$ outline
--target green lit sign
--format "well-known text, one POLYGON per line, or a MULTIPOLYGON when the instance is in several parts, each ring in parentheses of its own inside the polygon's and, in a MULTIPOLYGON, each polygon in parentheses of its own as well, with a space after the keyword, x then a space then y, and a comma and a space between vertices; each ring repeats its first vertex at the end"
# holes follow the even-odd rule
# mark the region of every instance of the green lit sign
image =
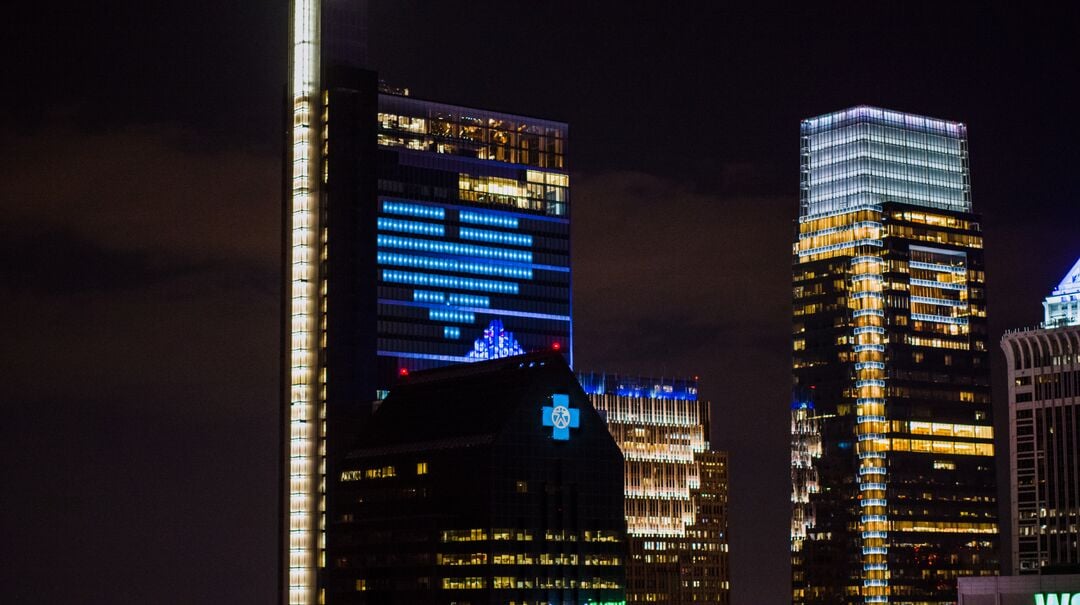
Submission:
POLYGON ((1034 601, 1035 605, 1080 605, 1080 592, 1075 593, 1038 593, 1034 595, 1034 601))

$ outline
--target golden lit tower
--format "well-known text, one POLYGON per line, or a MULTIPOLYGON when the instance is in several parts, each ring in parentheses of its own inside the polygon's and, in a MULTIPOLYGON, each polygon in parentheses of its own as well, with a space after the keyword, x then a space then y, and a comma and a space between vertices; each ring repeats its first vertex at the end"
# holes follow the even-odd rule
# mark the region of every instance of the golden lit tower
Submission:
POLYGON ((583 374, 578 377, 596 408, 606 419, 608 428, 625 457, 625 503, 628 551, 626 566, 628 602, 671 604, 699 602, 728 604, 730 595, 727 528, 728 466, 727 453, 709 450, 710 415, 708 402, 697 400, 697 379, 659 379, 606 374, 583 374))
POLYGON ((966 128, 963 124, 870 107, 860 106, 802 121, 801 201, 793 259, 793 368, 796 405, 793 420, 793 600, 797 603, 954 603, 957 576, 996 574, 998 530, 989 379, 982 240, 979 217, 972 213, 966 128))

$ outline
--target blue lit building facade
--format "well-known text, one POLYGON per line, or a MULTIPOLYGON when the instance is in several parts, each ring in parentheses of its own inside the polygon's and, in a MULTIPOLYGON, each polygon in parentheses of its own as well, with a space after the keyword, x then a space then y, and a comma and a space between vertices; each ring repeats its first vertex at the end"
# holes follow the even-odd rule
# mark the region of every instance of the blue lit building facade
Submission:
POLYGON ((802 121, 801 132, 801 192, 793 259, 793 373, 796 405, 792 412, 792 542, 793 598, 794 603, 953 603, 957 577, 998 573, 997 495, 989 383, 984 260, 980 219, 972 209, 966 127, 962 124, 862 105, 802 121))
POLYGON ((563 123, 420 100, 381 86, 376 73, 365 68, 363 36, 366 30, 363 0, 291 0, 289 76, 285 115, 282 236, 281 447, 281 603, 311 605, 325 601, 325 570, 340 545, 332 529, 339 504, 331 477, 355 442, 376 404, 400 377, 414 371, 514 355, 537 350, 559 350, 569 361, 572 353, 568 175, 566 161, 567 126, 563 123))
POLYGON ((547 349, 572 352, 570 279, 569 184, 565 158, 567 127, 562 123, 430 102, 398 95, 378 95, 378 195, 377 199, 378 367, 379 390, 388 388, 399 373, 547 349))

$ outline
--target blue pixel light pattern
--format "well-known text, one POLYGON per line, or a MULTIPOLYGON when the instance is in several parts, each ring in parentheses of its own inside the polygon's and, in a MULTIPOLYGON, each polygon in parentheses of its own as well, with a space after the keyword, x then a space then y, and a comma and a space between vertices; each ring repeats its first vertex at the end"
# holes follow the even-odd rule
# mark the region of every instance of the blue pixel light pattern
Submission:
POLYGON ((518 229, 518 218, 507 216, 501 216, 489 213, 484 213, 462 210, 459 214, 459 218, 461 222, 491 226, 501 227, 514 229, 518 229))
POLYGON ((462 227, 459 231, 459 235, 461 239, 466 239, 494 243, 514 245, 528 247, 532 246, 533 241, 531 235, 500 232, 462 227))
POLYGON ((456 272, 472 273, 484 275, 522 279, 533 279, 532 269, 524 267, 439 258, 426 256, 419 256, 379 251, 377 255, 377 263, 383 265, 392 265, 423 269, 456 272))
POLYGON ((379 234, 377 238, 377 246, 385 248, 395 248, 461 256, 473 256, 488 259, 528 263, 532 262, 532 253, 527 251, 501 249, 474 245, 440 241, 422 240, 398 236, 379 234))
POLYGON ((382 279, 387 282, 427 287, 440 287, 456 289, 482 291, 502 293, 517 294, 519 290, 518 284, 514 283, 490 280, 454 277, 449 276, 407 272, 392 270, 382 270, 382 279))
POLYGON ((465 323, 475 323, 475 316, 472 312, 455 311, 439 309, 429 309, 428 316, 429 320, 438 321, 465 323))
POLYGON ((407 233, 441 237, 445 235, 444 225, 382 217, 377 218, 377 226, 379 230, 406 232, 407 233))
POLYGON ((470 361, 488 360, 524 354, 525 352, 511 332, 505 330, 501 320, 494 319, 484 331, 483 336, 475 341, 472 349, 467 355, 470 361))
POLYGON ((417 217, 441 220, 445 218, 445 212, 443 208, 427 206, 424 205, 390 201, 385 201, 381 204, 383 212, 417 217))

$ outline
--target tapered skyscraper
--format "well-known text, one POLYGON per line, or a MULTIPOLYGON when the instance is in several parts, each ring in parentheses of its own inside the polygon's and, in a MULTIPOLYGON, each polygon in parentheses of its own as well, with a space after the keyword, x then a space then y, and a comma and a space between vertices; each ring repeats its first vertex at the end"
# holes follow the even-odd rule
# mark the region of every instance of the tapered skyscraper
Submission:
POLYGON ((963 124, 870 107, 861 106, 805 120, 801 127, 801 195, 793 258, 793 371, 794 375, 792 529, 793 599, 795 603, 954 603, 957 576, 996 574, 998 531, 990 397, 982 236, 978 216, 972 212, 966 128, 963 124))
POLYGON ((283 602, 297 605, 323 602, 328 568, 346 566, 333 531, 339 516, 332 480, 345 453, 350 449, 377 401, 408 372, 553 348, 572 360, 569 240, 569 180, 566 163, 566 123, 417 99, 380 85, 376 73, 365 68, 364 0, 292 0, 283 221, 282 423, 283 429, 281 587, 283 602))

